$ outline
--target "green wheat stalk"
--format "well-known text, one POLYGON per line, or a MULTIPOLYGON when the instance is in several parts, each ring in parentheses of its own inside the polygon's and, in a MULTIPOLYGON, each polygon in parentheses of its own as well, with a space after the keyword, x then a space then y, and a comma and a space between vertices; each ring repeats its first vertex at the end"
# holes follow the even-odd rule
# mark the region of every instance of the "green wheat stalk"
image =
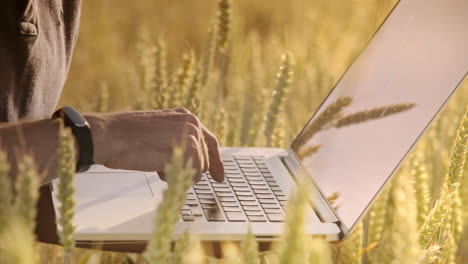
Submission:
POLYGON ((177 241, 175 245, 174 250, 170 258, 170 263, 173 264, 183 264, 183 257, 186 251, 188 251, 190 247, 190 235, 187 229, 186 228, 177 241))
POLYGON ((70 263, 70 253, 75 244, 73 237, 74 233, 76 227, 73 222, 73 218, 75 213, 75 208, 76 202, 74 199, 75 190, 74 186, 75 172, 75 149, 73 136, 70 129, 64 127, 63 122, 60 125, 59 137, 58 162, 58 177, 60 180, 57 193, 57 198, 60 202, 59 213, 60 217, 58 220, 58 233, 60 244, 64 246, 66 254, 65 259, 65 263, 70 263))
POLYGON ((266 140, 266 146, 268 147, 272 146, 272 137, 278 123, 278 119, 280 114, 283 110, 284 101, 287 93, 287 87, 292 83, 293 77, 293 59, 291 55, 287 54, 282 55, 281 62, 278 72, 276 81, 276 85, 271 103, 265 119, 265 124, 264 133, 266 140))
POLYGON ((227 125, 228 127, 227 118, 228 120, 227 114, 224 108, 225 107, 221 107, 219 111, 216 113, 215 118, 215 127, 214 132, 218 139, 220 145, 224 145, 226 143, 227 133, 227 125))
POLYGON ((145 253, 144 253, 149 263, 164 263, 167 261, 170 254, 171 246, 171 242, 177 222, 180 217, 180 210, 184 205, 186 197, 186 192, 191 185, 192 181, 192 177, 195 173, 192 167, 192 162, 190 161, 184 164, 184 152, 182 148, 176 147, 173 151, 171 162, 165 167, 165 172, 168 188, 163 193, 163 198, 156 211, 154 230, 145 253))

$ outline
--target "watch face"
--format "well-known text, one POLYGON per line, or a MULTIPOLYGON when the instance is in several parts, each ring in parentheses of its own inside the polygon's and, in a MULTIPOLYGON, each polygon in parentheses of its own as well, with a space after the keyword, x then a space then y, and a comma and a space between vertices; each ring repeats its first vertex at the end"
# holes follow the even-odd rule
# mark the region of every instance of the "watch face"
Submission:
POLYGON ((75 126, 79 127, 88 126, 88 123, 80 113, 74 109, 66 106, 62 108, 62 111, 66 113, 66 115, 75 126))

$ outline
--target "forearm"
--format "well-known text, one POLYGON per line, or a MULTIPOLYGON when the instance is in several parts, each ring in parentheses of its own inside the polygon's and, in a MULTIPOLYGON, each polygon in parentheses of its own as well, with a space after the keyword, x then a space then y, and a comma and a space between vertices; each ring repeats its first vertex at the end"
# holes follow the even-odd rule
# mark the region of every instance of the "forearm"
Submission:
POLYGON ((36 163, 40 177, 39 181, 41 185, 48 182, 56 176, 57 166, 58 133, 59 131, 59 120, 48 120, 27 121, 10 124, 0 124, 0 146, 7 154, 11 169, 10 174, 11 179, 15 181, 17 173, 17 166, 24 155, 29 155, 33 157, 36 163))

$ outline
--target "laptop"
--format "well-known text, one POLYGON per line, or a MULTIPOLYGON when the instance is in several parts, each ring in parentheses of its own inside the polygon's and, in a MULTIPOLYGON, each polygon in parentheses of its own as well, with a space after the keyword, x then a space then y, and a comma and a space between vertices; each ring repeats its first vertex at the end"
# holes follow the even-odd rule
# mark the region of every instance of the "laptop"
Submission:
MULTIPOLYGON (((315 189, 310 191, 311 206, 307 213, 307 233, 328 240, 342 240, 348 235, 421 135, 468 73, 468 0, 400 0, 364 50, 348 69, 318 109, 309 109, 314 113, 289 149, 267 148, 221 148, 226 177, 224 183, 217 183, 207 174, 189 190, 185 205, 180 212, 181 219, 177 224, 177 234, 187 229, 192 233, 197 233, 202 240, 242 240, 249 227, 258 240, 274 240, 283 231, 285 207, 296 184, 295 177, 303 174, 315 189), (332 205, 326 198, 332 196, 336 200, 332 205)), ((110 169, 97 165, 76 177, 76 210, 74 221, 77 226, 75 237, 76 241, 146 241, 151 235, 156 205, 161 201, 166 184, 154 173, 110 169)), ((52 184, 55 212, 59 215, 55 192, 59 180, 55 179, 52 184)))

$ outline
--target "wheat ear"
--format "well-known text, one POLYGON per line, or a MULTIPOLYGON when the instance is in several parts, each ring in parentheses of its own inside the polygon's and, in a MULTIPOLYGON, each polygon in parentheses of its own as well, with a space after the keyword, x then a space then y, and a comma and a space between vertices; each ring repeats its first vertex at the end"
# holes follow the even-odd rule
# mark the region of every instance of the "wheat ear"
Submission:
POLYGON ((35 163, 31 156, 25 155, 21 161, 18 166, 18 176, 16 182, 16 191, 15 208, 18 215, 24 222, 29 232, 33 233, 35 228, 36 210, 36 206, 39 195, 38 188, 38 176, 35 163))
POLYGON ((273 97, 268 111, 265 120, 265 124, 264 133, 266 140, 266 146, 269 147, 272 145, 272 137, 273 133, 276 128, 280 114, 283 110, 283 106, 284 102, 287 92, 287 87, 292 83, 293 77, 293 66, 294 62, 290 54, 284 54, 281 59, 281 62, 277 76, 275 89, 273 93, 273 97))
POLYGON ((302 160, 308 157, 309 157, 315 153, 319 150, 321 146, 319 145, 311 145, 313 146, 309 146, 302 148, 299 149, 296 154, 297 154, 298 158, 302 160))
POLYGON ((0 234, 6 229, 8 228, 10 222, 13 215, 12 206, 13 197, 12 190, 12 186, 9 173, 10 169, 6 154, 0 148, 0 234))
POLYGON ((149 263, 164 263, 167 261, 170 254, 171 247, 171 242, 177 222, 180 217, 180 210, 185 203, 186 193, 191 184, 194 173, 191 161, 184 165, 184 152, 182 148, 178 147, 173 150, 172 158, 170 162, 165 168, 165 172, 168 188, 163 193, 163 198, 156 211, 154 230, 146 251, 145 255, 149 263))
POLYGON ((381 107, 376 108, 369 110, 356 112, 343 117, 337 120, 335 124, 334 123, 335 127, 339 128, 341 127, 364 122, 371 120, 379 119, 384 117, 406 111, 414 107, 416 104, 406 103, 397 104, 381 107))
POLYGON ((231 0, 218 0, 218 4, 217 25, 217 46, 220 52, 225 53, 227 50, 229 45, 231 29, 231 15, 232 17, 231 8, 231 0))
POLYGON ((343 108, 351 104, 353 98, 349 97, 340 97, 334 102, 327 106, 323 112, 322 112, 315 118, 310 122, 301 134, 296 140, 293 145, 294 150, 299 150, 303 146, 318 132, 323 129, 325 125, 329 123, 339 116, 343 108))
POLYGON ((426 219, 429 212, 429 207, 431 200, 429 189, 429 177, 427 173, 427 168, 423 161, 418 152, 417 151, 410 160, 410 173, 413 180, 413 183, 416 200, 418 216, 418 225, 421 226, 423 225, 426 219))
POLYGON ((213 67, 214 62, 216 53, 217 41, 216 36, 217 38, 217 29, 216 24, 213 23, 209 28, 208 35, 208 37, 205 44, 204 53, 202 58, 202 62, 200 66, 200 82, 201 86, 205 86, 209 80, 211 71, 213 67))
POLYGON ((168 94, 167 88, 168 84, 167 63, 167 51, 165 41, 159 40, 156 44, 154 56, 154 90, 153 88, 154 96, 154 109, 162 109, 166 108, 168 94))
POLYGON ((363 245, 363 222, 357 223, 352 232, 339 246, 339 263, 354 264, 360 264, 362 261, 362 257, 358 254, 361 249, 363 245))
POLYGON ((109 91, 108 86, 104 81, 99 88, 98 96, 97 100, 96 111, 99 112, 108 112, 109 110, 109 91))
POLYGON ((222 147, 226 142, 227 134, 227 125, 228 127, 227 118, 228 120, 227 114, 223 106, 216 114, 215 117, 215 128, 214 130, 217 137, 219 141, 219 143, 222 147))
POLYGON ((191 51, 184 54, 182 60, 181 66, 177 71, 171 84, 170 97, 168 104, 169 108, 179 107, 183 106, 184 102, 183 100, 186 93, 194 75, 195 63, 195 54, 191 51))
POLYGON ((76 227, 73 222, 76 202, 74 199, 75 189, 74 185, 75 173, 75 149, 73 136, 69 128, 65 128, 62 122, 60 124, 59 136, 58 163, 58 176, 60 180, 58 187, 57 198, 60 202, 59 213, 60 216, 58 222, 59 227, 58 234, 60 240, 60 244, 65 247, 66 255, 66 259, 65 263, 69 263, 69 259, 71 251, 75 244, 73 239, 74 233, 76 227))

